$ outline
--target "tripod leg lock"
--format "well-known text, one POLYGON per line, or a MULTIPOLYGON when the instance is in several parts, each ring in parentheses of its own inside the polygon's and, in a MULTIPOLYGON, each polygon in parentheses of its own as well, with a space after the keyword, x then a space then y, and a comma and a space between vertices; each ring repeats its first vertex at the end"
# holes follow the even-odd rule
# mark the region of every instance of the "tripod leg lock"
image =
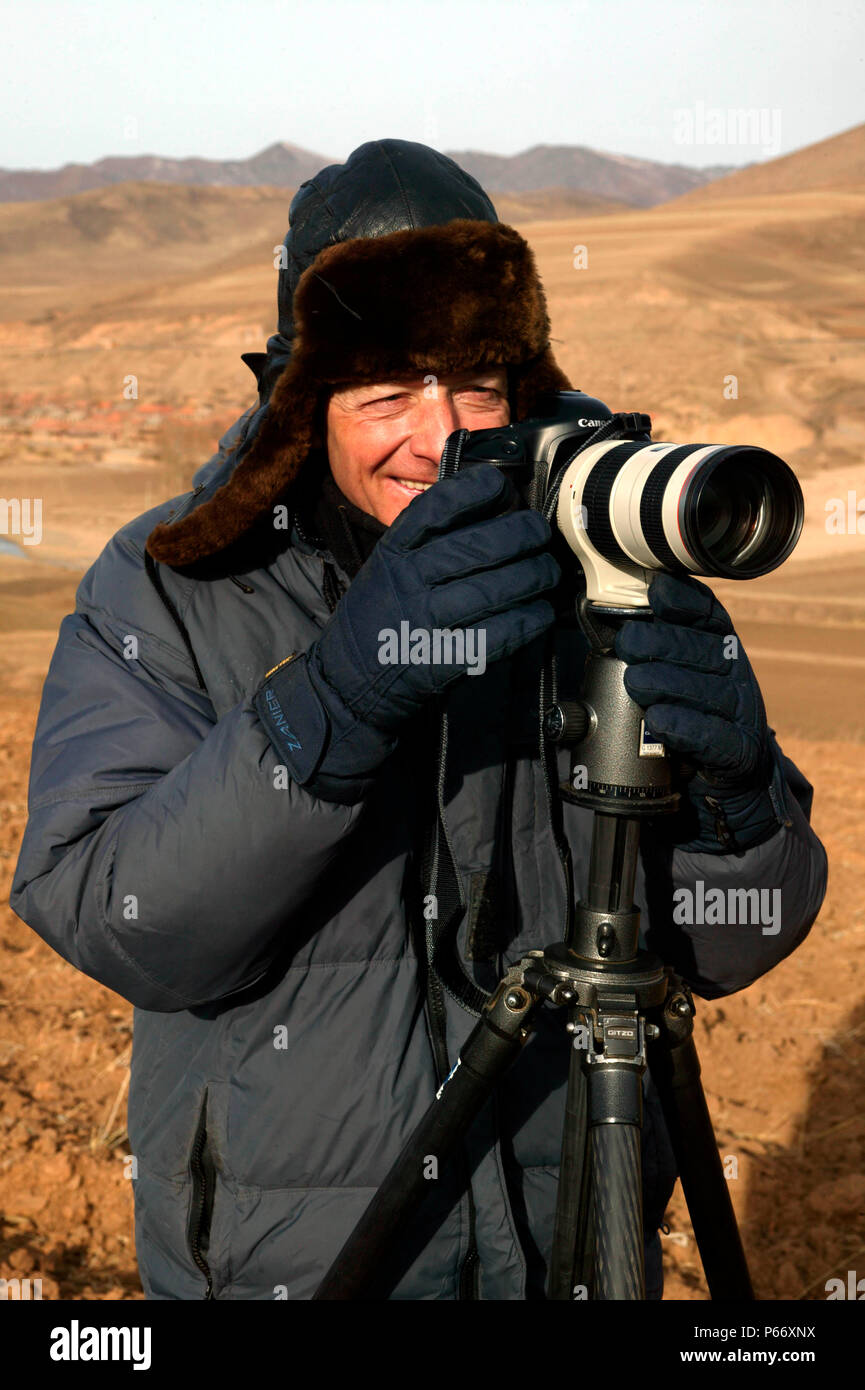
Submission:
POLYGON ((600 1035, 601 1051, 590 1051, 585 1062, 592 1072, 590 1126, 601 1124, 628 1124, 640 1127, 642 1123, 642 1075, 646 1067, 646 1044, 645 1021, 638 1011, 614 1013, 600 1012, 596 1018, 596 1030, 600 1035))
POLYGON ((531 1015, 540 1002, 540 997, 525 980, 520 965, 510 969, 484 1006, 480 1022, 475 1029, 476 1034, 481 1028, 490 1029, 502 1038, 516 1040, 523 1044, 531 1033, 531 1015))

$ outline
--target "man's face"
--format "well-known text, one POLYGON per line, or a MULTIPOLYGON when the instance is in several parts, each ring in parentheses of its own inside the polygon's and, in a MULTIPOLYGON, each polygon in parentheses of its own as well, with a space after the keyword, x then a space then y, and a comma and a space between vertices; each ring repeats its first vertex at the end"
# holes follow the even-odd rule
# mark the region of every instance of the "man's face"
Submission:
POLYGON ((345 389, 331 394, 327 409, 327 453, 334 480, 345 496, 359 508, 389 526, 411 500, 437 480, 439 463, 446 438, 459 428, 476 430, 510 423, 506 368, 497 366, 440 377, 425 384, 423 375, 345 389))

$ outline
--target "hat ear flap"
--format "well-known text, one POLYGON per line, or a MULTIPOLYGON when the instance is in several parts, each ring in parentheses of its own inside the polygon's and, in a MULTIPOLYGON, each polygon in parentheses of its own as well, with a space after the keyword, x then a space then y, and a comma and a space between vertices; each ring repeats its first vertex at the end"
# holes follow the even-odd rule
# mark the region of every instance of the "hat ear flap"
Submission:
POLYGON ((229 480, 198 509, 174 523, 166 522, 157 525, 147 538, 146 549, 158 562, 173 566, 185 566, 225 548, 251 527, 297 477, 313 446, 315 416, 320 392, 289 364, 279 382, 251 448, 235 468, 229 480))

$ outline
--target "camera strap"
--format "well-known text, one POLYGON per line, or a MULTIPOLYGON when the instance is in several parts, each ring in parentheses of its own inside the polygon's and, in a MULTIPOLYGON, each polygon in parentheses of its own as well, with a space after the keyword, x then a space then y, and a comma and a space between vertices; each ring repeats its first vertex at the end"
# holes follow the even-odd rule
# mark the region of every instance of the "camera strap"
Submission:
POLYGON ((448 715, 443 710, 438 725, 438 737, 434 752, 435 805, 426 832, 421 862, 421 873, 426 903, 431 903, 433 911, 428 917, 425 909, 425 934, 427 965, 444 989, 468 1012, 478 1018, 490 996, 470 976, 459 958, 456 945, 456 934, 467 907, 448 834, 444 813, 444 794, 448 741, 448 715))
MULTIPOLYGON (((621 440, 636 439, 643 435, 651 437, 652 421, 649 415, 637 412, 617 412, 599 426, 580 443, 578 447, 557 466, 549 481, 541 510, 547 521, 552 522, 557 509, 561 484, 567 470, 577 457, 589 446, 608 440, 621 440)), ((460 441, 461 454, 464 441, 460 441)))
POLYGON ((470 431, 464 428, 450 434, 447 439, 442 454, 439 467, 438 482, 459 472, 460 459, 470 431))

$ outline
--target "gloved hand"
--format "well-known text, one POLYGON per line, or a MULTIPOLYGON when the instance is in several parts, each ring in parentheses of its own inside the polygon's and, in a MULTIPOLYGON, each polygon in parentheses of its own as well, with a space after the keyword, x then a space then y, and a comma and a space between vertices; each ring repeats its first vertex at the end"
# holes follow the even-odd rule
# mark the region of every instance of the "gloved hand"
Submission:
POLYGON ((547 522, 534 510, 505 511, 514 501, 513 487, 501 471, 486 463, 439 482, 410 503, 387 530, 337 606, 333 616, 307 652, 275 670, 254 697, 255 707, 294 780, 323 799, 351 804, 367 793, 375 770, 395 747, 402 727, 471 667, 504 658, 548 629, 555 619, 552 604, 536 596, 554 589, 560 578, 559 566, 546 548, 552 536, 547 522), (382 633, 388 628, 399 637, 402 623, 432 635, 433 629, 463 630, 473 662, 394 663, 383 659, 382 633))
POLYGON ((687 795, 697 817, 698 832, 683 848, 719 853, 741 850, 768 839, 786 819, 782 769, 767 724, 763 699, 754 673, 729 616, 708 587, 692 577, 661 573, 652 581, 648 594, 655 621, 628 621, 616 635, 615 654, 629 665, 623 677, 627 693, 645 710, 647 725, 667 746, 697 768, 687 784, 687 795))

